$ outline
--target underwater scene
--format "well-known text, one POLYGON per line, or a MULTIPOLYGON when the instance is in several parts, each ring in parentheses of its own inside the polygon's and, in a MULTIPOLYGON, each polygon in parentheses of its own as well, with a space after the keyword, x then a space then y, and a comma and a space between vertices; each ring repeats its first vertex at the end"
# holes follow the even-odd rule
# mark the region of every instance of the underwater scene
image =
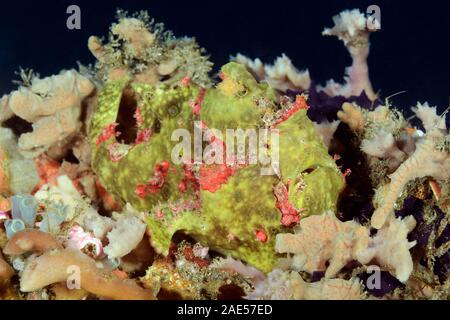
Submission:
POLYGON ((450 84, 448 8, 438 0, 416 6, 408 2, 328 1, 284 3, 175 1, 58 1, 2 4, 0 24, 0 298, 4 300, 435 300, 450 300, 450 84))

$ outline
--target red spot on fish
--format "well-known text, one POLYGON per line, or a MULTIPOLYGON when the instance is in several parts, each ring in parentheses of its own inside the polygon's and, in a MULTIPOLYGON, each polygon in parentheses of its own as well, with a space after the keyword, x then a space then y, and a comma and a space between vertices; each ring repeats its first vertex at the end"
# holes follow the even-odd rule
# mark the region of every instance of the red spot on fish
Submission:
POLYGON ((282 215, 281 220, 281 224, 284 226, 289 227, 296 224, 300 221, 300 210, 298 210, 291 204, 289 200, 288 189, 284 184, 280 183, 274 188, 274 194, 277 200, 276 202, 276 206, 282 215))
POLYGON ((178 188, 181 193, 185 193, 187 189, 187 186, 185 182, 183 181, 181 181, 178 186, 178 188))
POLYGON ((179 191, 184 194, 189 186, 195 191, 199 191, 199 185, 194 173, 192 164, 187 164, 183 165, 183 173, 184 175, 182 181, 178 184, 179 191))
POLYGON ((191 78, 189 77, 184 77, 181 81, 182 85, 184 86, 188 86, 190 84, 191 80, 191 78))
POLYGON ((199 121, 198 124, 198 128, 202 130, 204 130, 208 129, 207 125, 202 121, 199 121))
POLYGON ((277 125, 287 120, 294 114, 298 111, 301 110, 308 110, 309 108, 305 99, 303 95, 296 95, 296 100, 293 104, 291 108, 287 110, 282 114, 280 119, 274 124, 277 125))
POLYGON ((200 113, 201 107, 204 97, 206 93, 206 89, 202 88, 201 88, 198 95, 196 100, 192 104, 191 106, 193 110, 194 115, 199 115, 200 113))
POLYGON ((104 128, 100 134, 96 142, 97 147, 98 146, 104 142, 108 141, 111 137, 115 136, 116 137, 120 135, 120 132, 116 132, 116 128, 118 125, 118 123, 112 123, 104 128))
POLYGON ((164 212, 160 209, 158 209, 155 214, 156 218, 156 219, 161 220, 164 218, 164 212))
POLYGON ((143 123, 142 112, 140 108, 138 107, 137 107, 133 117, 137 120, 136 121, 137 127, 141 127, 143 123))
POLYGON ((141 184, 137 185, 135 189, 135 193, 141 198, 145 198, 149 193, 154 194, 158 192, 163 186, 166 178, 168 174, 169 166, 168 160, 163 162, 156 164, 153 177, 150 178, 146 184, 141 184))
POLYGON ((257 240, 263 243, 267 242, 268 238, 267 234, 262 230, 256 230, 255 233, 257 240))
POLYGON ((157 166, 157 167, 166 172, 168 171, 169 167, 169 162, 165 160, 166 161, 164 161, 158 165, 157 166))
POLYGON ((148 187, 144 184, 140 184, 136 186, 135 191, 136 195, 140 198, 145 198, 147 194, 146 190, 147 188, 148 187))
POLYGON ((203 130, 211 145, 217 145, 218 149, 223 149, 222 162, 209 165, 201 165, 199 171, 198 182, 202 190, 206 190, 212 192, 219 190, 223 184, 225 184, 228 180, 236 171, 239 168, 236 157, 232 154, 227 159, 227 155, 226 146, 225 142, 215 135, 213 131, 209 129, 205 123, 201 122, 200 123, 199 127, 203 130))
POLYGON ((163 161, 155 166, 154 172, 154 176, 149 180, 147 185, 148 189, 149 192, 153 194, 158 192, 162 187, 163 186, 168 173, 169 165, 168 161, 163 161))
POLYGON ((141 143, 149 141, 153 133, 151 128, 147 128, 138 131, 137 134, 135 141, 135 145, 141 144, 141 143))
POLYGON ((169 208, 175 216, 183 212, 197 210, 201 209, 201 200, 198 198, 191 198, 193 199, 182 200, 175 203, 170 203, 168 204, 169 208))
POLYGON ((230 167, 225 164, 212 164, 214 165, 201 166, 199 172, 199 183, 202 189, 207 191, 214 192, 220 189, 222 185, 226 183, 231 176, 235 173, 235 169, 230 167))
POLYGON ((299 110, 307 110, 309 109, 309 105, 308 107, 305 97, 301 95, 297 95, 296 97, 296 101, 294 103, 294 109, 299 110))

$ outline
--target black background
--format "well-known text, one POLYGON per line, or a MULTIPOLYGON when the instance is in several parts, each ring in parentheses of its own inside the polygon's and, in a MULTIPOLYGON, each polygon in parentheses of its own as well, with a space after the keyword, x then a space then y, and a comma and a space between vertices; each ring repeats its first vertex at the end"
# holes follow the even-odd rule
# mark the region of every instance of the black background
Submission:
POLYGON ((337 319, 344 318, 353 319, 362 318, 366 320, 383 319, 389 314, 393 315, 401 312, 402 318, 407 319, 422 318, 430 318, 430 311, 437 315, 447 312, 448 303, 444 301, 399 301, 370 300, 358 301, 247 301, 247 304, 270 304, 273 310, 272 314, 267 316, 257 315, 223 315, 214 313, 207 318, 199 316, 179 316, 177 312, 179 307, 190 306, 206 306, 221 310, 223 304, 228 306, 246 303, 242 301, 137 301, 50 301, 27 301, 25 306, 23 301, 3 301, 0 304, 2 310, 20 312, 20 316, 33 318, 37 313, 44 314, 46 318, 59 320, 69 314, 73 316, 93 318, 97 316, 102 319, 128 319, 142 317, 150 319, 176 319, 180 320, 219 319, 227 320, 236 319, 242 320, 251 319, 265 320, 280 319, 299 319, 310 317, 321 319, 337 319), (52 312, 47 312, 51 308, 52 312))
POLYGON ((372 36, 372 48, 369 62, 374 89, 381 90, 383 98, 404 90, 408 91, 391 99, 396 107, 408 110, 419 101, 428 101, 443 111, 449 106, 450 96, 450 6, 447 1, 434 0, 422 1, 352 1, 348 0, 272 1, 213 1, 187 0, 183 1, 151 0, 102 1, 66 0, 40 1, 21 0, 17 1, 1 1, 0 10, 0 95, 16 88, 10 81, 18 77, 13 74, 20 66, 34 69, 43 76, 54 74, 63 68, 76 67, 76 60, 86 64, 95 62, 86 45, 89 35, 106 35, 110 24, 114 21, 116 8, 122 8, 130 12, 146 9, 157 21, 162 22, 178 36, 186 35, 196 37, 199 43, 207 49, 216 68, 227 62, 230 55, 239 52, 270 62, 284 51, 299 69, 309 68, 312 78, 319 83, 324 83, 328 78, 342 79, 344 68, 350 64, 350 59, 342 43, 334 38, 320 36, 323 27, 333 27, 332 16, 344 9, 358 8, 365 12, 368 5, 375 4, 380 6, 382 31, 372 36), (82 29, 70 31, 66 27, 66 9, 71 3, 81 6, 82 20, 82 29))

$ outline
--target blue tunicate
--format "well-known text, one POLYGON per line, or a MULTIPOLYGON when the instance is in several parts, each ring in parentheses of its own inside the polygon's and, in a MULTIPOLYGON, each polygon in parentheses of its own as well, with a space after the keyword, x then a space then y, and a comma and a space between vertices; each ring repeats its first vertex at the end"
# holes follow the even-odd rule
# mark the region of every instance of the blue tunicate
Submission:
POLYGON ((15 233, 25 229, 25 225, 23 221, 19 219, 12 219, 5 221, 4 225, 6 230, 7 238, 10 239, 12 238, 15 233))
POLYGON ((66 206, 59 204, 54 204, 48 208, 40 225, 40 230, 45 232, 56 233, 59 231, 59 227, 64 221, 66 217, 67 213, 66 206))
POLYGON ((38 205, 36 200, 33 196, 29 195, 16 195, 12 197, 12 215, 13 219, 19 219, 23 221, 26 227, 33 228, 36 221, 36 216, 38 205))

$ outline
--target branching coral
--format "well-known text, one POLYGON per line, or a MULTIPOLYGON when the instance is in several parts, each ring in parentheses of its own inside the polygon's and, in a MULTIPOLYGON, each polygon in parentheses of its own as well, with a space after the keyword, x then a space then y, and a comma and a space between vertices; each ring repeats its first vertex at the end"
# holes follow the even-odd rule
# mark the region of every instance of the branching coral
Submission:
POLYGON ((368 155, 380 158, 395 157, 401 162, 403 159, 405 153, 401 152, 395 144, 395 140, 392 134, 384 131, 380 131, 371 139, 363 139, 361 146, 362 150, 368 155))
POLYGON ((174 84, 185 78, 207 88, 211 84, 207 73, 211 70, 212 64, 204 54, 204 49, 200 48, 193 38, 175 38, 170 32, 164 31, 162 24, 157 24, 144 12, 129 17, 127 13, 119 10, 118 15, 118 23, 113 24, 109 36, 109 43, 103 45, 101 39, 94 36, 89 38, 88 47, 97 60, 96 68, 97 74, 103 81, 119 79, 124 76, 132 76, 135 81, 151 84, 162 82, 169 84, 174 84))
POLYGON ((363 139, 361 144, 361 148, 363 152, 370 156, 375 157, 379 159, 387 159, 388 161, 386 164, 391 168, 396 169, 402 161, 406 158, 406 154, 397 147, 396 141, 392 133, 388 133, 382 129, 377 132, 373 138, 369 139, 363 139))
POLYGON ((368 171, 372 188, 376 189, 380 183, 384 183, 388 174, 393 173, 406 158, 414 152, 416 141, 419 137, 419 132, 407 126, 409 125, 399 110, 390 107, 388 101, 386 101, 387 106, 379 106, 372 110, 368 110, 360 107, 357 103, 343 103, 342 110, 338 112, 338 118, 349 127, 354 137, 352 144, 356 148, 361 149, 364 155, 364 159, 368 165, 368 171))
POLYGON ((416 107, 411 109, 415 112, 418 119, 420 119, 423 125, 426 132, 431 131, 435 129, 444 130, 444 131, 448 129, 446 126, 446 119, 445 115, 441 116, 437 115, 437 107, 431 107, 428 102, 422 103, 418 102, 416 107))
POLYGON ((367 230, 355 222, 340 222, 332 212, 327 212, 322 215, 311 216, 300 221, 296 234, 281 234, 277 235, 275 249, 281 253, 294 253, 293 266, 297 271, 306 271, 310 273, 327 270, 326 276, 330 278, 336 275, 345 264, 351 260, 356 258, 360 251, 365 249, 369 241, 369 236, 367 230), (326 267, 326 263, 331 259, 328 269, 326 267))
POLYGON ((352 130, 358 133, 363 133, 366 122, 365 116, 363 110, 355 104, 347 103, 342 104, 342 111, 338 111, 337 115, 340 120, 345 123, 349 125, 352 130))
POLYGON ((153 300, 154 296, 151 290, 145 289, 138 286, 134 280, 123 280, 118 278, 108 270, 104 269, 99 269, 96 265, 95 261, 82 253, 71 249, 63 250, 51 250, 38 257, 32 258, 28 261, 20 279, 20 289, 24 292, 30 292, 35 291, 55 283, 66 282, 68 278, 68 271, 70 267, 76 266, 79 271, 79 279, 81 288, 91 293, 104 297, 120 300, 153 300), (52 273, 47 271, 52 269, 52 273))
POLYGON ((415 243, 408 242, 407 235, 415 226, 414 219, 397 220, 393 219, 387 226, 380 230, 372 239, 369 235, 369 230, 353 221, 343 222, 339 221, 331 211, 319 216, 313 216, 303 219, 297 229, 295 234, 277 234, 275 249, 281 253, 294 253, 292 265, 296 270, 310 273, 326 270, 325 277, 329 278, 334 277, 349 261, 356 260, 363 264, 367 264, 374 259, 383 267, 387 269, 403 282, 407 280, 412 272, 413 264, 409 250, 415 243), (325 267, 328 261, 330 266, 325 267))
POLYGON ((410 242, 407 237, 410 232, 414 229, 416 222, 414 218, 410 216, 402 220, 393 218, 381 229, 377 233, 372 239, 367 248, 358 255, 357 260, 364 264, 368 264, 373 258, 381 267, 385 268, 393 274, 396 278, 402 282, 406 282, 413 270, 413 262, 409 250, 416 245, 416 241, 410 242))
POLYGON ((349 125, 352 130, 362 138, 370 140, 381 134, 382 135, 390 134, 399 139, 401 132, 406 128, 407 123, 402 114, 398 110, 392 109, 388 106, 379 106, 373 110, 369 111, 362 108, 355 103, 349 103, 347 102, 342 105, 342 110, 337 113, 338 118, 343 122, 349 125))
POLYGON ((348 77, 345 85, 337 84, 331 79, 323 90, 330 95, 341 95, 345 97, 358 96, 364 91, 371 100, 375 100, 377 96, 374 92, 369 77, 367 59, 369 52, 369 36, 370 32, 375 30, 367 28, 367 18, 357 9, 351 11, 347 10, 342 12, 333 18, 335 25, 333 28, 324 30, 322 35, 329 35, 336 36, 343 41, 349 52, 353 61, 353 65, 346 70, 348 77))
POLYGON ((249 71, 253 74, 258 81, 267 81, 271 87, 281 92, 285 92, 288 90, 306 90, 310 87, 311 83, 310 75, 308 70, 302 71, 298 71, 292 63, 292 61, 284 54, 276 59, 273 65, 264 65, 260 59, 252 60, 239 53, 232 59, 239 63, 245 65, 249 71))
POLYGON ((446 137, 447 131, 443 125, 441 118, 436 115, 435 109, 424 105, 420 105, 415 110, 416 114, 422 121, 427 131, 424 137, 417 142, 415 152, 404 162, 400 166, 390 177, 390 183, 381 190, 381 200, 373 215, 371 220, 372 226, 378 229, 382 227, 389 216, 393 214, 394 206, 397 200, 402 193, 407 183, 421 177, 432 177, 440 181, 444 181, 450 178, 450 153, 445 150, 440 150, 438 147, 439 142, 446 137))
POLYGON ((247 298, 253 300, 265 299, 276 300, 359 300, 364 298, 364 296, 360 282, 357 278, 348 280, 338 279, 323 279, 319 282, 307 283, 302 278, 297 272, 293 272, 283 271, 279 269, 275 269, 269 273, 267 279, 257 285, 255 289, 247 298))
POLYGON ((30 87, 21 87, 16 91, 12 92, 7 100, 7 108, 12 112, 8 112, 10 116, 15 115, 33 124, 33 132, 25 133, 20 136, 18 144, 20 152, 28 158, 32 158, 46 151, 51 147, 62 143, 72 136, 81 127, 80 117, 82 110, 82 101, 94 91, 95 87, 88 79, 82 76, 74 70, 62 72, 61 74, 42 79, 36 78, 33 79, 30 87))

